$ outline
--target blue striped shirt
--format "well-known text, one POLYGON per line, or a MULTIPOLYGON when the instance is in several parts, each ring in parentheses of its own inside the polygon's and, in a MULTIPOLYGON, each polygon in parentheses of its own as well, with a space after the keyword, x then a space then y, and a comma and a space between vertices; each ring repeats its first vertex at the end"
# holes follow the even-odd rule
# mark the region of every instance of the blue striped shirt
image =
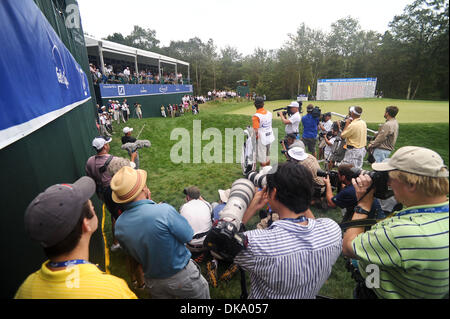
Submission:
POLYGON ((248 247, 235 257, 234 262, 250 273, 251 291, 249 298, 262 299, 313 299, 329 276, 333 266, 342 251, 342 239, 341 230, 337 223, 327 218, 308 219, 308 225, 303 225, 283 220, 276 221, 267 229, 249 231, 245 233, 248 237, 248 247))

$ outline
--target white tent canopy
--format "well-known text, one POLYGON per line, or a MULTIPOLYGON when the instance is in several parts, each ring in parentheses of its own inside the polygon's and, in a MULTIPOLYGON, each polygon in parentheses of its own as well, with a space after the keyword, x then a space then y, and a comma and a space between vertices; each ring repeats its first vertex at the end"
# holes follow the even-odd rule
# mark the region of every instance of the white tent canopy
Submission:
POLYGON ((103 54, 104 51, 118 54, 123 55, 131 56, 135 58, 135 69, 138 74, 137 60, 139 56, 153 59, 158 60, 158 65, 159 73, 161 76, 161 63, 165 63, 175 65, 175 72, 177 72, 177 65, 179 64, 184 65, 188 67, 188 79, 190 78, 189 69, 189 63, 184 61, 179 60, 156 53, 149 51, 139 49, 128 46, 105 40, 98 40, 89 36, 85 35, 85 39, 86 47, 98 47, 98 51, 102 70, 104 69, 103 54))

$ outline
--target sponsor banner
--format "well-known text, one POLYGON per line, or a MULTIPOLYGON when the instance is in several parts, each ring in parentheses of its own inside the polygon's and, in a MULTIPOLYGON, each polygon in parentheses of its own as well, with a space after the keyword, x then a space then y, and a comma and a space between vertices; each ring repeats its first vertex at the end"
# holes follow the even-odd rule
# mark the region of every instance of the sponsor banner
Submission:
POLYGON ((137 96, 154 95, 169 94, 184 93, 188 94, 193 92, 192 85, 154 84, 100 84, 100 91, 102 99, 109 98, 116 98, 137 96))
POLYGON ((58 36, 43 14, 32 0, 23 0, 19 1, 0 1, 0 44, 0 108, 0 149, 22 138, 90 99, 89 85, 87 76, 58 36))

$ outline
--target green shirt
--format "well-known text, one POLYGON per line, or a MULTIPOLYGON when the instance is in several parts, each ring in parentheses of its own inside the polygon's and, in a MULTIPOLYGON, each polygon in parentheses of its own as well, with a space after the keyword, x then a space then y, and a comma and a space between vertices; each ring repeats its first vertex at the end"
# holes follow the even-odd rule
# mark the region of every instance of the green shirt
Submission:
POLYGON ((442 298, 449 292, 449 224, 448 201, 442 204, 411 207, 396 213, 391 217, 376 224, 368 231, 357 236, 352 243, 354 252, 358 257, 359 270, 363 278, 374 275, 374 271, 367 265, 374 264, 379 267, 379 288, 372 288, 379 298, 442 298), (412 210, 437 207, 445 207, 443 212, 428 213, 424 212, 416 212, 412 210))

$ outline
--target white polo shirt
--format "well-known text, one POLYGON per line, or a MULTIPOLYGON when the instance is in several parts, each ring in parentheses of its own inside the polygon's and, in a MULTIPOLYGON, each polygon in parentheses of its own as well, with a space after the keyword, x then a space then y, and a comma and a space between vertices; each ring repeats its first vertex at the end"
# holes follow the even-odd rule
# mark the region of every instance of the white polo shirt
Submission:
POLYGON ((292 123, 285 126, 285 133, 287 134, 294 133, 298 133, 299 131, 299 124, 301 120, 300 114, 298 111, 287 119, 292 123))
MULTIPOLYGON (((210 204, 204 201, 196 199, 198 200, 191 200, 183 205, 182 205, 180 209, 180 213, 188 222, 194 231, 194 235, 201 233, 206 232, 212 228, 211 212, 212 210, 210 204)), ((188 244, 195 245, 202 245, 206 235, 198 239, 192 239, 188 244)))

